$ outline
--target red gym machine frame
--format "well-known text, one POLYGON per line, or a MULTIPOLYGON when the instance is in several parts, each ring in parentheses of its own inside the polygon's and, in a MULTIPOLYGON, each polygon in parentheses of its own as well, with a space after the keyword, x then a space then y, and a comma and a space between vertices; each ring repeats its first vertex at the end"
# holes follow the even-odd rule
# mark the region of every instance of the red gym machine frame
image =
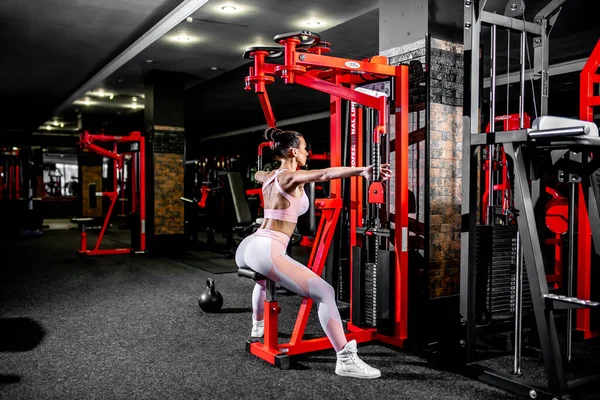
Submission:
MULTIPOLYGON (((80 135, 79 145, 83 151, 90 151, 113 160, 113 168, 114 172, 113 177, 114 191, 110 192, 100 192, 101 196, 109 197, 111 202, 95 246, 92 250, 87 250, 87 233, 82 229, 81 242, 81 248, 77 252, 84 255, 104 255, 127 254, 146 251, 146 242, 145 223, 146 219, 145 182, 145 139, 139 131, 132 132, 126 136, 115 136, 100 134, 90 134, 87 130, 80 135), (110 220, 111 215, 119 195, 117 191, 118 184, 117 180, 119 168, 124 172, 124 159, 125 153, 119 154, 117 150, 118 143, 137 143, 139 144, 139 151, 131 153, 134 158, 132 164, 132 184, 135 184, 135 177, 139 175, 139 202, 140 226, 136 227, 140 230, 140 238, 139 249, 130 248, 102 249, 99 248, 110 220), (113 142, 114 148, 112 152, 94 143, 93 142, 113 142), (139 172, 134 168, 139 160, 139 172)), ((134 212, 138 211, 138 202, 136 191, 134 187, 131 191, 132 200, 131 205, 131 211, 134 212)))
MULTIPOLYGON (((268 126, 275 127, 275 120, 266 89, 266 84, 273 83, 277 74, 288 84, 296 83, 329 94, 331 115, 330 122, 330 166, 341 166, 342 99, 378 110, 378 123, 373 132, 373 143, 379 143, 382 135, 387 134, 389 106, 387 97, 376 97, 353 90, 358 84, 393 76, 395 88, 395 162, 394 168, 395 198, 395 229, 394 244, 396 260, 394 287, 397 305, 394 317, 394 336, 378 334, 375 328, 363 328, 347 323, 348 340, 354 339, 358 342, 378 341, 401 348, 407 338, 408 304, 408 169, 408 65, 388 66, 386 57, 376 55, 369 60, 359 61, 322 55, 330 50, 327 43, 303 49, 299 35, 280 39, 284 56, 284 65, 269 64, 264 62, 274 49, 249 49, 250 58, 254 58, 254 64, 245 80, 245 90, 254 90, 258 95, 268 126)), ((285 355, 290 356, 332 348, 327 337, 308 340, 302 339, 313 300, 304 297, 296 322, 290 342, 285 344, 278 344, 277 320, 280 309, 276 301, 266 301, 265 306, 265 330, 264 343, 254 342, 249 344, 248 351, 272 364, 278 364, 278 357, 285 355)), ((330 199, 315 199, 315 205, 322 213, 308 265, 311 270, 321 276, 342 206, 341 180, 335 180, 330 183, 330 199)), ((360 245, 362 237, 356 230, 362 225, 362 181, 354 176, 351 180, 350 246, 360 245)), ((352 132, 351 145, 351 160, 358 167, 362 159, 362 133, 358 128, 362 109, 358 109, 352 132)), ((382 189, 382 182, 373 182, 375 188, 382 189)), ((352 302, 350 302, 350 315, 352 315, 352 302)), ((312 34, 304 31, 298 35, 312 34)), ((352 284, 350 280, 350 291, 352 294, 352 284)))
MULTIPOLYGON (((6 191, 6 199, 20 199, 22 195, 21 190, 21 168, 18 162, 11 164, 9 161, 6 166, 0 164, 0 200, 2 199, 5 191, 6 191)), ((2 156, 9 157, 14 161, 18 161, 21 151, 13 149, 12 150, 2 149, 2 156)))
MULTIPOLYGON (((579 198, 577 211, 578 227, 578 255, 577 298, 590 299, 591 293, 592 242, 591 237, 591 230, 588 217, 588 212, 582 186, 580 183, 579 188, 579 198)), ((585 65, 580 75, 580 119, 586 121, 594 122, 594 107, 600 106, 600 96, 594 94, 594 86, 600 83, 600 76, 597 72, 600 65, 600 41, 598 41, 591 55, 585 65)), ((583 333, 583 339, 589 339, 600 335, 600 331, 593 331, 590 324, 591 312, 589 308, 576 310, 576 330, 583 333)))

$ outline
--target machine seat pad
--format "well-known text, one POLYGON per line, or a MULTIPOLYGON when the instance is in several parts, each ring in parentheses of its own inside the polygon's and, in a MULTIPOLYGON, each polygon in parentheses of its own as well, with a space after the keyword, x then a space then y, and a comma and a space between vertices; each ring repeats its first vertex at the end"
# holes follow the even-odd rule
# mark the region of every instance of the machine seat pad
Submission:
POLYGON ((268 278, 258 273, 251 269, 246 267, 241 267, 243 268, 238 268, 238 276, 245 277, 254 280, 254 281, 267 280, 268 278))
MULTIPOLYGON (((542 116, 534 120, 531 127, 531 132, 556 129, 571 128, 584 127, 586 134, 584 135, 574 136, 581 138, 590 138, 599 137, 599 131, 597 125, 593 122, 561 117, 549 116, 542 116)), ((571 136, 568 140, 573 138, 571 136)))

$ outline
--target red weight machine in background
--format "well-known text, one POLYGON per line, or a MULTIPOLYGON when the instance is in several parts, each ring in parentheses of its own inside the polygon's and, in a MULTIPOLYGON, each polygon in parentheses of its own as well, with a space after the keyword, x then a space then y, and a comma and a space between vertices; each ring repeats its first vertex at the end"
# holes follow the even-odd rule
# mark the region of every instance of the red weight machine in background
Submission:
MULTIPOLYGON (((372 134, 371 144, 375 177, 369 186, 366 201, 362 180, 356 177, 350 178, 351 192, 349 215, 350 227, 350 311, 351 319, 347 324, 347 337, 361 342, 378 341, 401 348, 407 338, 408 304, 408 99, 408 65, 390 66, 386 57, 378 56, 359 61, 323 55, 330 51, 330 44, 322 41, 318 34, 306 31, 301 31, 275 36, 274 40, 282 46, 247 48, 243 58, 254 59, 254 64, 245 80, 245 89, 257 92, 268 126, 275 127, 275 119, 265 86, 274 82, 277 75, 287 84, 298 84, 330 95, 330 166, 342 166, 342 99, 351 102, 350 131, 350 166, 361 166, 363 157, 362 109, 352 106, 360 105, 377 111, 377 119, 372 134), (365 322, 357 319, 359 306, 356 302, 364 293, 365 280, 356 279, 359 270, 353 266, 361 265, 361 248, 373 240, 374 244, 375 263, 390 279, 377 279, 377 300, 386 304, 370 318, 377 321, 377 326, 365 326, 365 322), (388 153, 395 149, 394 175, 389 185, 396 187, 393 199, 388 188, 380 181, 379 167, 382 162, 382 145, 388 153), (355 90, 362 83, 390 78, 394 104, 389 97, 366 94, 355 90), (389 141, 388 130, 390 107, 395 113, 395 140, 389 141), (266 60, 284 55, 284 65, 270 64, 266 60), (375 211, 365 221, 364 206, 372 207, 375 211), (390 213, 390 202, 395 203, 395 213, 390 213), (389 251, 391 242, 395 251, 389 251)), ((268 296, 265 306, 265 341, 248 343, 248 351, 272 364, 285 368, 289 364, 281 360, 291 356, 331 348, 328 337, 306 340, 303 336, 313 301, 304 297, 289 343, 278 343, 278 314, 280 309, 276 301, 268 296)), ((312 271, 321 276, 343 206, 342 180, 330 181, 330 198, 316 199, 315 206, 321 215, 308 265, 312 271)))
MULTIPOLYGON (((580 183, 578 194, 579 198, 577 210, 578 232, 578 245, 577 284, 576 293, 578 298, 592 299, 592 258, 593 254, 591 230, 588 217, 588 209, 582 185, 580 183)), ((594 107, 600 106, 600 97, 595 89, 600 83, 600 75, 598 71, 600 64, 600 42, 599 40, 580 74, 580 120, 594 122, 594 107)), ((582 333, 584 339, 589 339, 600 335, 600 328, 592 328, 591 317, 592 311, 588 308, 576 310, 576 330, 582 333)), ((596 274, 600 273, 596 264, 596 274)))
POLYGON ((20 150, 16 149, 2 148, 0 154, 0 200, 17 200, 25 196, 22 192, 22 161, 20 158, 20 150))
POLYGON ((100 134, 91 134, 85 130, 80 136, 79 146, 84 151, 96 153, 112 161, 113 171, 113 191, 94 192, 90 185, 90 203, 95 203, 95 196, 106 197, 110 199, 110 206, 105 216, 99 236, 93 249, 87 249, 87 234, 85 228, 85 223, 81 224, 82 228, 81 237, 81 248, 77 252, 84 255, 106 255, 140 253, 146 251, 146 241, 145 224, 146 220, 145 181, 145 138, 137 131, 125 136, 115 136, 100 134), (136 219, 131 228, 131 248, 99 249, 110 221, 111 216, 119 197, 118 187, 123 191, 123 182, 125 178, 125 162, 127 156, 131 156, 130 171, 131 180, 129 184, 131 188, 131 214, 139 213, 139 219, 136 219), (118 145, 124 143, 130 144, 130 151, 119 152, 118 145), (112 151, 98 144, 112 144, 112 151))

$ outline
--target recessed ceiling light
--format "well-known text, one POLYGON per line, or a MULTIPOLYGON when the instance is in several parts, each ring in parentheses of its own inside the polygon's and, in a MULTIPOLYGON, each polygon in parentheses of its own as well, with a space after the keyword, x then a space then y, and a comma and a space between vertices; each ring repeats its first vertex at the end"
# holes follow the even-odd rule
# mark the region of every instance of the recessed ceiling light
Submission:
POLYGON ((51 130, 53 128, 49 125, 47 125, 46 128, 47 130, 51 130))
POLYGON ((226 6, 221 7, 221 10, 224 12, 229 13, 234 12, 238 9, 234 6, 230 5, 226 6))
POLYGON ((218 67, 212 66, 214 67, 210 67, 210 69, 214 71, 218 70, 218 67))
POLYGON ((155 60, 148 59, 144 61, 147 63, 153 63, 154 61, 155 60))
POLYGON ((60 123, 60 127, 63 128, 65 124, 64 123, 60 123))
POLYGON ((111 100, 114 99, 114 94, 111 93, 109 96, 110 101, 111 100))
POLYGON ((136 97, 132 97, 132 101, 135 102, 139 101, 138 100, 136 97))
POLYGON ((57 120, 54 120, 53 123, 54 126, 58 126, 59 124, 57 120))
POLYGON ((309 26, 318 26, 322 23, 316 20, 308 20, 307 22, 306 20, 306 25, 309 26))
POLYGON ((182 42, 187 42, 191 40, 191 38, 187 36, 177 36, 176 39, 177 41, 182 42))
POLYGON ((193 18, 191 17, 189 17, 185 20, 189 23, 192 23, 193 22, 193 18))

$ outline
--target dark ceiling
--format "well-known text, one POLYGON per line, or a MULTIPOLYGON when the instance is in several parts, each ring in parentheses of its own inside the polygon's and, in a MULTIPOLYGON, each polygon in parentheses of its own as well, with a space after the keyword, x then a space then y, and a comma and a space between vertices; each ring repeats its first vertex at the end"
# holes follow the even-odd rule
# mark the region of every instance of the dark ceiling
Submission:
MULTIPOLYGON (((76 129, 78 120, 96 127, 128 119, 137 124, 143 111, 143 76, 154 69, 183 73, 189 76, 186 97, 186 128, 192 140, 234 130, 264 124, 264 119, 256 95, 243 89, 248 61, 241 58, 243 48, 253 44, 271 44, 274 34, 305 28, 317 31, 333 45, 331 55, 359 59, 377 54, 379 41, 379 0, 305 0, 301 2, 274 2, 270 0, 251 0, 238 7, 238 13, 226 14, 221 11, 223 6, 231 3, 224 0, 209 0, 190 15, 191 19, 177 21, 172 29, 101 81, 93 82, 94 75, 152 28, 162 24, 177 7, 200 0, 30 0, 5 0, 0 3, 0 99, 3 105, 2 135, 32 132, 49 125, 53 118, 65 122, 64 132, 69 128, 76 129), (304 26, 309 19, 318 19, 322 24, 316 28, 304 26), (99 90, 115 94, 113 99, 96 96, 99 90), (76 93, 82 93, 76 104, 64 103, 76 93), (179 43, 173 38, 187 36, 193 39, 188 43, 179 43), (132 108, 132 97, 136 97, 138 109, 132 108), (85 98, 94 100, 87 106, 82 102, 85 98)), ((600 36, 600 25, 597 21, 599 0, 567 0, 551 35, 551 64, 586 59, 600 36)), ((310 115, 328 110, 328 96, 296 85, 286 86, 279 82, 268 87, 277 120, 310 115)), ((433 35, 452 37, 458 41, 462 36, 462 0, 428 0, 430 13, 430 30, 433 35)), ((560 93, 574 94, 579 90, 575 72, 559 79, 560 93)), ((529 21, 550 0, 531 0, 527 2, 526 17, 529 21)), ((486 10, 503 13, 507 0, 487 0, 486 10)), ((499 50, 500 73, 506 60, 505 52, 499 50)), ((328 121, 321 121, 313 127, 326 127, 328 121)), ((53 126, 52 131, 62 131, 53 126)))
POLYGON ((182 0, 83 0, 75 2, 71 0, 2 0, 0 4, 0 47, 2 54, 0 65, 1 99, 3 106, 2 131, 27 131, 36 128, 52 115, 52 111, 93 74, 172 10, 182 0))

